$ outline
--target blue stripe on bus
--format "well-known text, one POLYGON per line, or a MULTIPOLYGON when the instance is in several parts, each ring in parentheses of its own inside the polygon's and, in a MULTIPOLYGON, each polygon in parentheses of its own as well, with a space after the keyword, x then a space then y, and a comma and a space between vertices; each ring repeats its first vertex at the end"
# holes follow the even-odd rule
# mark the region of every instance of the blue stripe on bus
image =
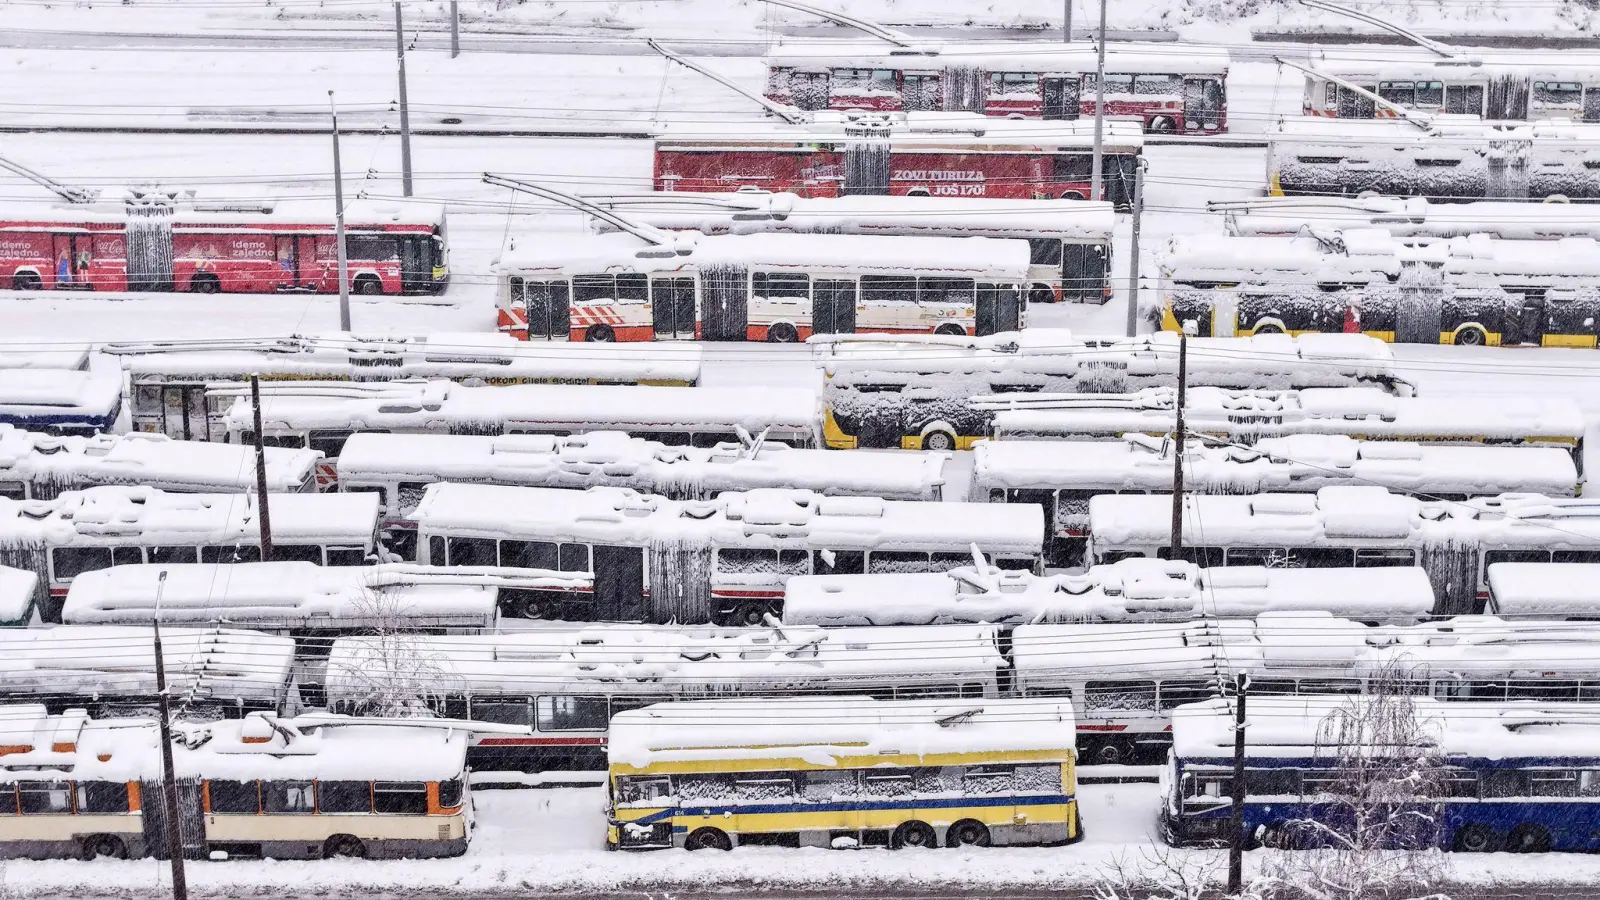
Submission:
POLYGON ((899 801, 800 803, 764 804, 733 806, 696 806, 671 808, 628 822, 641 825, 653 824, 679 815, 707 816, 729 814, 771 814, 817 812, 877 811, 903 809, 936 809, 940 808, 1057 805, 1074 801, 1074 795, 1036 795, 1023 797, 996 796, 928 799, 911 799, 899 801))

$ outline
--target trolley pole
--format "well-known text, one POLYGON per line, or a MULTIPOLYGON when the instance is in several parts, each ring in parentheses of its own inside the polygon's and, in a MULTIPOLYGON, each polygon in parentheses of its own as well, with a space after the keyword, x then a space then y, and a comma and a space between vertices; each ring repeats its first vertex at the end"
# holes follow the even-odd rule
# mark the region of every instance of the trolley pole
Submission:
POLYGON ((333 159, 334 165, 337 265, 339 288, 339 305, 340 331, 347 332, 351 331, 351 322, 347 252, 345 236, 342 185, 342 172, 337 114, 333 91, 329 90, 329 97, 332 120, 333 159))
POLYGON ((1180 334, 1178 377, 1178 390, 1176 402, 1176 419, 1174 437, 1174 463, 1172 497, 1170 560, 1180 560, 1183 541, 1183 521, 1185 490, 1184 474, 1185 428, 1186 358, 1187 334, 1180 334))
POLYGON ((1228 895, 1236 898, 1242 892, 1242 869, 1244 842, 1243 825, 1246 718, 1246 704, 1249 686, 1249 676, 1242 672, 1235 676, 1235 695, 1236 705, 1234 747, 1234 760, 1231 802, 1231 824, 1229 858, 1228 895))
POLYGON ((458 0, 451 0, 450 5, 451 31, 451 57, 455 58, 460 55, 459 15, 458 0))
POLYGON ((1104 85, 1105 71, 1107 0, 1100 0, 1098 33, 1096 99, 1091 181, 1091 200, 1104 200, 1102 171, 1103 157, 1103 137, 1105 90, 1104 85))
POLYGON ((264 451, 264 441, 262 431, 262 416, 258 374, 252 373, 250 377, 254 432, 254 441, 256 461, 256 486, 260 529, 259 540, 261 562, 271 561, 273 557, 272 539, 264 451))
POLYGON ((413 197, 413 175, 409 113, 403 32, 402 6, 400 0, 394 3, 396 45, 398 64, 399 99, 401 130, 402 177, 403 197, 413 197))
POLYGON ((1126 336, 1132 337, 1136 334, 1142 275, 1140 247, 1146 162, 1142 154, 1137 158, 1132 211, 1132 229, 1130 253, 1130 281, 1126 317, 1126 336))
POLYGON ((1063 0, 1064 6, 1064 18, 1063 43, 1070 43, 1072 37, 1073 0, 1063 0))
POLYGON ((160 716, 159 729, 163 769, 163 797, 165 812, 165 837, 170 864, 174 900, 187 900, 187 892, 183 845, 181 835, 177 786, 173 757, 169 702, 159 621, 161 600, 168 572, 164 570, 159 573, 155 617, 153 623, 153 637, 159 712, 160 716))

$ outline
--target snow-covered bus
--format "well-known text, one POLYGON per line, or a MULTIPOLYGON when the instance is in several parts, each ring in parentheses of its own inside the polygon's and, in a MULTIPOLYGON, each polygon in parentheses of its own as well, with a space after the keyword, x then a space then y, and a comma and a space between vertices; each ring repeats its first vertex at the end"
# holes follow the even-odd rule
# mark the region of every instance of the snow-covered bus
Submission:
MULTIPOLYGON (((164 435, 143 433, 63 437, 31 432, 0 423, 0 496, 16 500, 53 498, 61 492, 102 485, 137 485, 175 492, 247 492, 256 489, 256 464, 253 448, 192 441, 172 440, 164 435)), ((273 494, 315 491, 316 467, 321 454, 313 450, 269 448, 265 454, 266 485, 273 494)))
MULTIPOLYGON (((9 702, 39 703, 55 714, 71 708, 86 708, 94 717, 157 716, 157 696, 154 649, 150 627, 140 626, 64 626, 0 629, 0 660, 4 660, 5 678, 0 684, 0 697, 9 702)), ((174 706, 194 718, 237 717, 254 710, 281 711, 287 703, 296 650, 292 639, 244 630, 173 627, 161 632, 165 675, 174 706)))
MULTIPOLYGON (((59 622, 62 604, 75 577, 86 572, 127 564, 210 563, 259 561, 261 518, 255 494, 175 494, 139 486, 105 486, 61 493, 51 501, 0 499, 0 563, 40 574, 37 602, 44 622, 59 622)), ((271 494, 269 498, 273 559, 300 560, 318 565, 359 566, 377 559, 378 499, 371 495, 312 494, 271 494)))
MULTIPOLYGON (((1427 445, 1404 441, 1358 440, 1346 435, 1304 434, 1258 440, 1249 446, 1208 446, 1202 438, 1185 442, 1184 489, 1197 493, 1242 494, 1269 492, 1313 492, 1327 486, 1345 484, 1375 485, 1430 499, 1455 500, 1508 493, 1536 493, 1560 497, 1578 496, 1582 488, 1574 458, 1566 448, 1465 445, 1427 445)), ((1046 509, 1046 566, 1079 565, 1088 535, 1088 506, 1092 497, 1104 494, 1171 494, 1174 466, 1171 437, 1132 433, 1119 440, 1077 441, 983 441, 975 444, 969 498, 975 501, 1037 503, 1046 509)))
MULTIPOLYGON (((1064 398, 1176 384, 1179 336, 1161 333, 1130 338, 1077 337, 1067 329, 1038 329, 974 339, 931 337, 813 339, 825 378, 823 434, 829 448, 965 449, 992 433, 994 410, 1008 403, 1047 404, 1064 398), (989 394, 998 398, 994 404, 972 402, 989 394)), ((1198 339, 1188 342, 1188 384, 1244 388, 1374 385, 1398 393, 1410 393, 1411 385, 1397 375, 1392 350, 1376 339, 1360 335, 1261 336, 1244 339, 1198 339)))
MULTIPOLYGON (((1326 568, 1419 565, 1427 570, 1437 596, 1436 613, 1445 615, 1481 612, 1488 598, 1487 566, 1500 562, 1600 562, 1600 501, 1515 494, 1455 501, 1433 501, 1395 494, 1377 486, 1334 486, 1309 494, 1268 493, 1251 496, 1185 495, 1181 557, 1204 566, 1268 565, 1295 568, 1326 568)), ((1102 564, 1131 557, 1169 557, 1174 504, 1169 496, 1101 495, 1090 500, 1087 562, 1102 564)))
POLYGON ((1517 344, 1594 347, 1600 330, 1600 241, 1588 236, 1543 240, 1501 240, 1483 234, 1452 238, 1397 238, 1381 228, 1315 232, 1295 237, 1180 236, 1172 239, 1159 257, 1162 328, 1177 331, 1192 321, 1200 335, 1326 332, 1358 332, 1394 342, 1491 346, 1517 344))
POLYGON ((1485 566, 1489 593, 1486 609, 1491 614, 1507 618, 1600 619, 1600 563, 1564 562, 1542 562, 1497 562, 1485 566))
MULTIPOLYGON (((1600 703, 1518 702, 1465 707, 1432 698, 1414 698, 1410 717, 1428 732, 1429 751, 1399 765, 1421 781, 1438 779, 1423 796, 1385 803, 1377 850, 1540 853, 1596 851, 1600 819, 1596 770, 1600 763, 1591 741, 1600 715, 1600 703)), ((1251 699, 1248 705, 1250 725, 1245 731, 1244 800, 1241 824, 1250 847, 1321 850, 1350 834, 1349 820, 1330 819, 1330 810, 1371 810, 1370 794, 1351 799, 1386 775, 1352 776, 1348 754, 1365 752, 1329 742, 1325 725, 1333 715, 1363 712, 1341 697, 1251 699)), ((1235 770, 1235 712, 1231 701, 1216 699, 1175 710, 1173 718, 1173 754, 1162 772, 1161 830, 1165 841, 1178 846, 1226 847, 1232 837, 1230 792, 1235 770)))
MULTIPOLYGON (((722 387, 685 389, 651 386, 529 384, 500 387, 477 387, 446 381, 409 381, 378 384, 303 382, 262 386, 262 438, 268 446, 314 449, 323 453, 322 487, 331 487, 337 479, 337 466, 346 443, 357 431, 419 434, 536 435, 566 436, 598 431, 620 432, 674 446, 711 448, 725 442, 769 441, 799 447, 817 446, 818 399, 814 390, 799 388, 722 387)), ((232 399, 223 421, 231 443, 252 444, 255 428, 249 388, 226 388, 214 393, 232 399)))
POLYGON ((1600 125, 1549 121, 1506 127, 1485 123, 1434 123, 1425 128, 1406 120, 1347 120, 1316 118, 1283 119, 1268 135, 1267 188, 1268 195, 1357 195, 1367 192, 1442 200, 1505 199, 1600 199, 1600 173, 1586 164, 1600 148, 1600 125))
POLYGON ((473 827, 465 763, 467 737, 454 723, 313 715, 287 719, 259 712, 231 721, 175 721, 171 757, 176 783, 164 781, 160 733, 156 722, 137 719, 91 719, 82 708, 51 715, 41 705, 0 706, 0 732, 8 751, 0 760, 0 814, 9 823, 0 837, 0 857, 84 859, 165 856, 173 849, 196 858, 431 858, 457 856, 466 851, 473 827), (164 787, 176 791, 178 822, 171 823, 161 798, 164 787), (168 835, 181 835, 181 848, 168 848, 168 835))
MULTIPOLYGON (((782 42, 767 52, 767 98, 805 110, 968 111, 996 117, 1036 117, 1059 121, 1094 117, 1097 103, 1097 48, 1091 43, 995 42, 969 41, 902 48, 877 42, 782 42)), ((1108 43, 1105 61, 1105 115, 1138 118, 1146 132, 1158 134, 1214 134, 1226 132, 1226 79, 1230 57, 1225 49, 1192 44, 1108 43)))
MULTIPOLYGON (((1263 439, 1307 435, 1342 435, 1368 441, 1397 441, 1428 445, 1478 444, 1558 447, 1569 451, 1581 476, 1586 419, 1575 401, 1564 397, 1514 396, 1489 405, 1473 395, 1395 397, 1372 387, 1322 388, 1293 391, 1244 391, 1191 386, 1186 395, 1185 426, 1190 435, 1214 436, 1219 443, 1253 444, 1263 439)), ((1159 437, 1172 434, 1175 427, 1175 390, 1161 386, 1132 393, 1048 398, 996 395, 972 401, 993 410, 993 433, 999 440, 1118 440, 1134 433, 1159 437)))
POLYGON ((114 430, 122 410, 122 385, 119 373, 102 369, 76 369, 7 367, 0 360, 0 425, 61 435, 91 435, 114 430))
POLYGON ((1433 202, 1426 197, 1364 196, 1323 196, 1263 197, 1207 203, 1208 210, 1224 214, 1227 233, 1240 236, 1288 236, 1319 231, 1337 231, 1372 228, 1385 230, 1397 237, 1454 238, 1481 234, 1503 240, 1557 240, 1565 237, 1600 237, 1600 217, 1587 204, 1537 203, 1511 201, 1433 202))
POLYGON ((819 333, 891 332, 966 335, 1018 330, 1025 324, 1026 290, 1030 283, 1030 247, 1025 241, 1010 239, 818 234, 667 235, 672 246, 655 245, 631 233, 553 237, 541 234, 521 248, 508 249, 497 264, 499 329, 519 339, 609 343, 660 340, 742 340, 788 343, 819 333))
MULTIPOLYGON (((749 188, 817 196, 889 195, 1031 199, 1092 199, 1094 122, 995 118, 967 113, 921 112, 894 113, 818 112, 805 124, 794 125, 772 120, 731 126, 724 122, 680 123, 663 130, 655 139, 654 190, 721 193, 749 188)), ((1144 142, 1140 127, 1132 122, 1112 120, 1103 123, 1103 199, 1126 211, 1131 205, 1136 169, 1144 142)))
POLYGON ((443 379, 474 384, 601 384, 696 385, 700 376, 701 352, 697 345, 676 345, 671 348, 613 347, 600 350, 573 345, 530 347, 505 335, 461 332, 408 337, 343 334, 312 335, 262 340, 209 340, 107 344, 101 351, 120 357, 127 372, 133 429, 182 439, 224 441, 227 433, 224 417, 232 398, 207 395, 207 390, 225 384, 243 384, 255 373, 265 382, 310 381, 380 382, 405 379, 443 379))
POLYGON ((870 196, 815 198, 755 189, 725 194, 657 193, 585 198, 592 202, 658 229, 695 230, 710 235, 776 233, 1000 238, 1028 240, 1030 255, 1029 303, 1065 301, 1104 303, 1112 297, 1112 242, 1116 216, 1111 203, 1076 200, 1020 200, 1003 198, 870 196))
POLYGON ((1426 113, 1440 113, 1499 121, 1557 119, 1600 123, 1600 56, 1567 49, 1556 55, 1533 50, 1471 50, 1470 58, 1444 59, 1429 49, 1386 47, 1381 53, 1349 54, 1336 51, 1321 56, 1316 63, 1318 74, 1306 73, 1302 109, 1306 116, 1346 119, 1395 118, 1398 114, 1328 77, 1352 83, 1396 106, 1426 113))
MULTIPOLYGON (((486 735, 474 738, 470 760, 476 769, 602 772, 606 767, 607 723, 619 712, 667 700, 733 696, 860 695, 884 698, 994 698, 1001 692, 999 678, 1005 667, 992 625, 928 628, 825 629, 787 626, 781 629, 730 629, 604 625, 463 637, 415 636, 407 644, 432 662, 438 711, 455 718, 533 729, 527 736, 486 735)), ((330 708, 359 714, 370 710, 374 664, 388 653, 380 638, 354 637, 337 639, 328 658, 327 685, 330 708)))
POLYGON ((1412 623, 1430 615, 1435 599, 1425 572, 1415 567, 1323 569, 1314 570, 1257 567, 1201 568, 1182 560, 1128 559, 1078 572, 1046 576, 974 566, 939 573, 794 576, 787 581, 783 618, 784 625, 853 626, 926 625, 987 622, 1008 625, 1059 622, 1143 622, 1252 617, 1268 611, 1319 611, 1371 623, 1412 623))
POLYGON ((865 497, 831 497, 807 490, 767 489, 724 493, 711 500, 675 501, 626 489, 599 487, 581 491, 441 482, 428 486, 413 513, 419 536, 418 562, 430 565, 532 567, 594 574, 592 591, 551 595, 545 603, 530 597, 523 616, 603 621, 758 624, 780 611, 787 577, 804 574, 941 571, 973 563, 975 552, 1002 568, 1035 569, 1040 560, 1044 519, 1039 507, 1016 504, 924 503, 865 497))

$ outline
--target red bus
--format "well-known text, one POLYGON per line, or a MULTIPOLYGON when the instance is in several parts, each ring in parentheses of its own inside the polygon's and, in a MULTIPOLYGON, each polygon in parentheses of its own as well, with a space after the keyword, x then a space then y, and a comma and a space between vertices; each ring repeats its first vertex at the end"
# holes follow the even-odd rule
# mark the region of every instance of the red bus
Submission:
MULTIPOLYGON (((1097 55, 1093 44, 975 42, 910 49, 877 44, 833 44, 782 44, 767 53, 767 98, 805 110, 964 111, 993 116, 1018 116, 1071 120, 1095 115, 1097 55)), ((1138 117, 1147 132, 1163 134, 1218 134, 1226 131, 1226 78, 1230 55, 1224 50, 1188 44, 1108 44, 1105 65, 1106 115, 1138 117)))
MULTIPOLYGON (((286 200, 246 206, 209 205, 180 198, 165 204, 107 203, 10 208, 0 220, 0 286, 23 290, 166 291, 261 293, 289 292, 338 293, 337 254, 332 203, 320 200, 286 200)), ((442 292, 448 277, 444 206, 410 201, 356 200, 346 210, 346 245, 352 292, 360 294, 422 294, 442 292)))
MULTIPOLYGON (((887 195, 1037 199, 1087 199, 1090 193, 1094 122, 988 118, 962 113, 841 114, 822 111, 811 124, 795 125, 770 120, 728 131, 725 126, 686 126, 658 135, 655 146, 655 189, 661 191, 724 192, 748 189, 792 192, 803 197, 887 195)), ((1104 121, 1102 170, 1106 199, 1122 210, 1131 206, 1134 175, 1143 140, 1139 127, 1129 121, 1104 121)))

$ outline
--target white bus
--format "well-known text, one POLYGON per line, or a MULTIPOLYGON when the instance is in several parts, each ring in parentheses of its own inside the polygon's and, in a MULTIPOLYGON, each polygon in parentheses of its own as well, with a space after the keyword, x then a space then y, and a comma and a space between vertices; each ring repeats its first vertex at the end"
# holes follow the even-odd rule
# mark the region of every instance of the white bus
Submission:
POLYGON ((533 235, 524 248, 508 250, 497 266, 500 329, 518 339, 601 342, 696 340, 795 342, 815 333, 875 332, 968 335, 1018 330, 1025 324, 1026 289, 1030 283, 1030 247, 1022 240, 817 234, 700 235, 662 232, 663 247, 627 233, 573 236, 533 235))
MULTIPOLYGON (((122 435, 58 436, 22 430, 0 423, 0 496, 17 500, 50 499, 65 491, 103 485, 137 485, 175 492, 248 492, 256 489, 256 462, 253 448, 172 439, 160 434, 131 433, 122 435)), ((317 464, 321 454, 313 450, 268 448, 265 455, 267 489, 275 494, 315 491, 317 464)))
MULTIPOLYGON (((1250 446, 1206 446, 1203 440, 1189 440, 1185 444, 1184 489, 1206 494, 1243 494, 1267 492, 1312 492, 1335 484, 1375 485, 1440 501, 1521 492, 1563 497, 1578 496, 1582 487, 1572 455, 1557 447, 1445 446, 1399 441, 1358 440, 1345 435, 1304 434, 1258 440, 1250 446)), ((1039 503, 1046 509, 1046 566, 1079 565, 1088 533, 1089 499, 1100 494, 1170 494, 1173 485, 1174 457, 1170 438, 1133 432, 1120 440, 1034 441, 982 441, 975 445, 969 496, 973 501, 1039 503)))
MULTIPOLYGON (((596 431, 618 431, 670 445, 709 448, 724 442, 765 434, 765 440, 804 448, 817 444, 818 397, 811 389, 739 387, 682 389, 651 386, 522 385, 499 387, 474 387, 446 381, 404 382, 370 385, 311 382, 275 385, 262 390, 262 426, 265 445, 316 450, 324 454, 323 488, 336 484, 338 463, 346 441, 356 432, 499 435, 570 435, 596 431)), ((222 391, 233 400, 224 418, 229 442, 248 445, 254 441, 254 413, 247 388, 222 391)))
MULTIPOLYGON (((108 486, 65 492, 50 501, 14 501, 0 498, 0 564, 31 570, 41 576, 37 599, 43 621, 59 623, 62 603, 75 576, 115 565, 240 562, 260 561, 260 515, 254 494, 174 494, 143 487, 108 486)), ((301 560, 318 565, 359 566, 377 559, 378 500, 372 495, 274 494, 269 497, 273 556, 277 560, 301 560)))
MULTIPOLYGON (((786 626, 780 629, 729 629, 603 625, 465 637, 417 636, 410 642, 438 671, 433 700, 443 714, 476 722, 532 728, 527 736, 482 735, 474 738, 470 760, 476 769, 601 772, 606 768, 607 723, 618 712, 666 700, 734 696, 780 696, 815 693, 866 695, 885 699, 923 697, 977 698, 998 696, 1004 664, 992 625, 935 628, 831 629, 786 626)), ((374 693, 373 663, 386 652, 378 638, 349 637, 336 640, 328 660, 327 683, 330 709, 355 713, 368 712, 374 693)))
POLYGON ((677 501, 625 489, 600 488, 578 491, 439 482, 428 487, 413 514, 419 533, 418 562, 432 565, 525 567, 594 574, 593 592, 549 596, 547 604, 530 597, 521 613, 527 617, 609 621, 758 624, 780 609, 788 576, 808 574, 941 571, 973 563, 975 548, 1003 568, 1035 569, 1040 561, 1043 518, 1038 506, 894 501, 870 497, 830 497, 806 490, 767 489, 724 493, 711 500, 677 501))
MULTIPOLYGON (((974 398, 998 394, 999 403, 1046 404, 1067 397, 1176 384, 1180 340, 1176 334, 1159 333, 1130 338, 1077 337, 1070 330, 1035 328, 1023 332, 973 339, 922 336, 813 339, 825 377, 823 432, 829 448, 883 447, 941 450, 965 449, 991 433, 994 404, 974 403, 974 398)), ((1373 385, 1402 395, 1412 388, 1396 371, 1392 349, 1374 338, 1358 335, 1269 336, 1189 341, 1188 384, 1260 389, 1373 385)))
POLYGON ((1589 619, 1600 619, 1600 563, 1564 562, 1496 562, 1486 566, 1489 593, 1486 612, 1505 618, 1589 619))
MULTIPOLYGON (((1437 597, 1435 612, 1441 615, 1481 612, 1488 597, 1486 567, 1498 562, 1600 562, 1600 501, 1522 494, 1454 501, 1421 500, 1370 486, 1324 487, 1315 494, 1261 494, 1253 496, 1186 495, 1182 557, 1206 566, 1238 565, 1325 568, 1421 565, 1428 573, 1437 597)), ((1169 496, 1101 495, 1090 500, 1088 560, 1098 565, 1130 557, 1168 557, 1173 507, 1169 496)))
POLYGON ((672 192, 585 198, 631 219, 657 228, 698 231, 707 234, 813 233, 1018 239, 1028 241, 1030 252, 1029 303, 1064 301, 1103 303, 1112 298, 1112 242, 1116 215, 1111 202, 961 197, 850 196, 821 198, 753 189, 724 194, 672 192))
POLYGON ((1600 306, 1600 242, 1592 235, 1546 240, 1504 240, 1485 234, 1446 238, 1393 236, 1386 229, 1318 230, 1300 236, 1184 235, 1172 238, 1158 257, 1161 282, 1160 326, 1175 332, 1194 321, 1200 335, 1330 332, 1359 332, 1391 342, 1493 346, 1520 344, 1595 347, 1595 315, 1600 306))
POLYGON ((1590 200, 1600 198, 1600 174, 1586 165, 1600 146, 1600 126, 1551 119, 1508 127, 1494 123, 1437 121, 1424 128, 1405 120, 1348 120, 1317 118, 1288 118, 1268 132, 1267 187, 1268 195, 1359 195, 1366 192, 1438 199, 1552 199, 1590 200))
MULTIPOLYGON (((1486 444, 1559 447, 1568 450, 1581 476, 1586 419, 1575 401, 1567 398, 1534 396, 1504 397, 1491 404, 1473 396, 1394 397, 1370 388, 1311 389, 1295 391, 1243 391, 1191 386, 1186 395, 1185 428, 1189 433, 1213 436, 1227 443, 1253 444, 1264 439, 1308 435, 1342 435, 1370 442, 1406 441, 1422 445, 1486 444)), ((1044 398, 999 395, 972 401, 994 410, 994 436, 1000 440, 1118 440, 1127 435, 1171 435, 1176 425, 1174 389, 1154 388, 1127 394, 1044 398)))
MULTIPOLYGON (((80 706, 96 716, 157 716, 155 660, 151 629, 146 626, 59 626, 0 629, 0 654, 5 674, 0 696, 11 702, 42 703, 54 713, 80 706)), ((177 627, 162 631, 163 662, 173 706, 191 717, 237 717, 254 710, 281 711, 286 703, 295 660, 294 641, 253 631, 177 627)))
POLYGON ((403 379, 440 379, 490 385, 541 383, 695 385, 700 377, 701 350, 692 344, 657 350, 611 348, 601 353, 578 347, 533 349, 504 335, 467 332, 404 337, 337 333, 248 340, 230 339, 113 343, 100 348, 120 358, 127 373, 133 429, 182 439, 224 441, 227 431, 224 417, 231 400, 219 395, 208 400, 207 388, 247 382, 252 373, 265 382, 313 380, 361 382, 403 379))
POLYGON ((1080 572, 1043 576, 1027 572, 965 567, 942 573, 795 576, 787 582, 783 618, 784 625, 851 626, 935 625, 952 623, 1145 622, 1251 617, 1269 611, 1319 611, 1371 623, 1411 623, 1427 617, 1435 601, 1426 573, 1415 567, 1307 570, 1259 567, 1201 568, 1182 560, 1127 559, 1080 572))
POLYGON ((942 498, 948 454, 925 453, 916 458, 895 454, 836 454, 820 449, 797 449, 778 442, 720 443, 711 447, 672 446, 619 432, 596 431, 562 437, 548 434, 460 435, 360 432, 347 439, 339 458, 339 484, 342 491, 373 491, 381 497, 389 546, 405 557, 414 555, 402 546, 403 534, 415 530, 409 516, 429 484, 441 481, 575 489, 602 486, 629 488, 674 499, 706 499, 726 491, 777 488, 812 490, 830 496, 875 496, 887 499, 937 501, 942 498))
POLYGON ((454 723, 313 716, 285 719, 259 712, 234 721, 176 722, 174 728, 185 737, 172 745, 179 822, 168 832, 159 731, 151 720, 92 719, 80 708, 51 716, 42 706, 0 706, 0 730, 9 752, 0 761, 0 815, 8 824, 0 836, 0 858, 83 859, 168 856, 167 833, 181 834, 180 852, 196 858, 433 858, 464 854, 471 836, 472 818, 465 766, 466 736, 454 723))
POLYGON ((1504 240, 1557 240, 1562 238, 1600 236, 1600 219, 1585 204, 1535 203, 1506 201, 1434 202, 1426 198, 1376 196, 1270 197, 1208 202, 1208 211, 1224 213, 1227 233, 1240 236, 1288 236, 1322 230, 1384 229, 1396 237, 1453 238, 1481 234, 1504 240))
POLYGON ((1600 123, 1600 56, 1569 49, 1553 54, 1516 50, 1473 49, 1468 56, 1444 60, 1436 52, 1420 47, 1387 47, 1380 53, 1324 52, 1315 64, 1321 74, 1306 74, 1302 109, 1306 116, 1345 119, 1395 118, 1398 113, 1326 77, 1330 75, 1355 84, 1397 106, 1420 111, 1503 121, 1553 119, 1600 123))

